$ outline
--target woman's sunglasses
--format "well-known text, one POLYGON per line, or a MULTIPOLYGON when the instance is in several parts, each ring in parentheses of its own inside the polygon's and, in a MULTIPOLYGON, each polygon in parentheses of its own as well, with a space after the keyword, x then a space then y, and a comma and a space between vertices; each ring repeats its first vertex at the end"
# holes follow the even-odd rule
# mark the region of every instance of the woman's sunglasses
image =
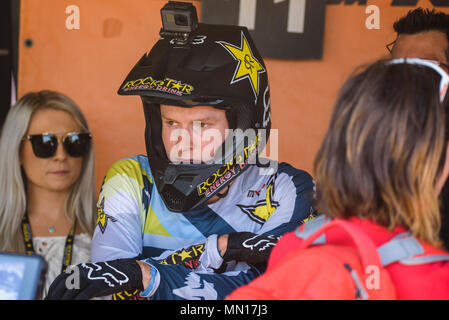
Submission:
MULTIPOLYGON (((69 156, 74 157, 80 157, 84 156, 89 152, 91 143, 91 133, 82 133, 72 132, 65 134, 62 138, 62 144, 65 150, 69 156)), ((55 155, 58 147, 58 137, 54 134, 48 133, 39 134, 29 135, 24 138, 31 142, 33 151, 35 155, 40 158, 49 158, 55 155)))

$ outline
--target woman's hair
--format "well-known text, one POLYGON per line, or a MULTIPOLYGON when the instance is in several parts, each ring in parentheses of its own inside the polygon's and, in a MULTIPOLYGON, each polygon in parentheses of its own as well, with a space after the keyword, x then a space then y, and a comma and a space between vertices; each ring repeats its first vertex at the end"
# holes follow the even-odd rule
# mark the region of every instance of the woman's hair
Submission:
POLYGON ((386 65, 386 61, 379 61, 369 66, 359 69, 347 80, 341 89, 333 111, 328 131, 315 159, 314 168, 317 181, 317 199, 319 208, 331 217, 347 219, 352 216, 367 218, 392 230, 396 225, 401 225, 409 230, 416 236, 435 245, 439 245, 440 211, 435 185, 444 165, 446 140, 447 142, 445 106, 439 100, 439 90, 440 76, 432 69, 424 66, 405 64, 386 65))
MULTIPOLYGON (((32 117, 37 110, 47 108, 64 111, 72 115, 84 132, 90 132, 88 124, 79 107, 69 98, 63 94, 51 91, 42 91, 27 93, 11 108, 5 120, 0 139, 0 251, 23 253, 25 252, 23 236, 21 229, 21 222, 27 207, 26 190, 26 177, 20 165, 20 153, 22 140, 26 134, 32 117)), ((94 150, 93 144, 88 154, 84 157, 80 176, 71 189, 65 203, 65 215, 72 223, 75 219, 82 229, 92 235, 95 221, 95 183, 94 150)))

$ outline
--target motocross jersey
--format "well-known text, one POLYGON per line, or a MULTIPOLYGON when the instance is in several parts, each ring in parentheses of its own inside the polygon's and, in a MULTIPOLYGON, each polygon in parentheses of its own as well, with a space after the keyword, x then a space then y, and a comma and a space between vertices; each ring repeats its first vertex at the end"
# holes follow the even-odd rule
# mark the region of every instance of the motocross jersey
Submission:
POLYGON ((276 173, 267 175, 260 174, 258 166, 251 165, 238 177, 228 189, 226 196, 213 203, 202 205, 187 212, 172 212, 167 209, 155 185, 147 157, 142 155, 120 160, 112 165, 105 176, 98 200, 98 219, 92 242, 91 259, 95 262, 137 257, 155 267, 155 272, 149 296, 153 299, 223 299, 236 288, 249 282, 258 276, 263 271, 245 263, 236 261, 224 263, 217 247, 217 237, 226 234, 245 231, 257 234, 281 235, 292 230, 315 215, 313 207, 314 182, 311 176, 304 171, 296 169, 286 163, 279 163, 276 173))

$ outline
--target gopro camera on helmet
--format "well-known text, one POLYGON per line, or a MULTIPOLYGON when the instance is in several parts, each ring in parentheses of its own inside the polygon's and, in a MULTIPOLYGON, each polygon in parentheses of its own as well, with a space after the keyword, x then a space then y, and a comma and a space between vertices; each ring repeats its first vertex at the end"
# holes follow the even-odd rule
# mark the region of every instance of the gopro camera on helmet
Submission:
POLYGON ((186 44, 188 41, 192 32, 196 30, 198 26, 198 21, 196 9, 191 3, 170 1, 161 9, 161 15, 163 27, 160 31, 160 36, 162 37, 171 38, 179 44, 186 44))

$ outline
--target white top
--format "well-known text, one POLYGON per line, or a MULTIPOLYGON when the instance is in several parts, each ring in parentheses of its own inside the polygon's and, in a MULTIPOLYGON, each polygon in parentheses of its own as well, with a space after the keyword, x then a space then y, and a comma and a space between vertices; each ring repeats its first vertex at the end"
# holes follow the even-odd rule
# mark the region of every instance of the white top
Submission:
MULTIPOLYGON (((54 280, 61 272, 64 250, 66 240, 67 236, 50 236, 48 237, 33 237, 33 244, 35 253, 41 255, 47 263, 47 270, 43 296, 45 297, 51 284, 54 280)), ((76 234, 73 248, 71 264, 74 265, 85 262, 90 262, 91 237, 86 233, 76 234)))

